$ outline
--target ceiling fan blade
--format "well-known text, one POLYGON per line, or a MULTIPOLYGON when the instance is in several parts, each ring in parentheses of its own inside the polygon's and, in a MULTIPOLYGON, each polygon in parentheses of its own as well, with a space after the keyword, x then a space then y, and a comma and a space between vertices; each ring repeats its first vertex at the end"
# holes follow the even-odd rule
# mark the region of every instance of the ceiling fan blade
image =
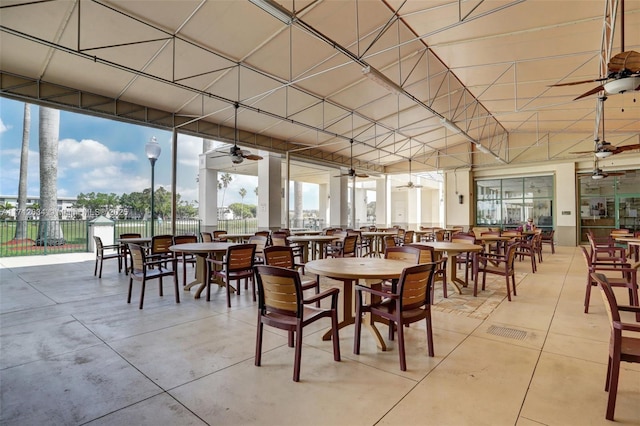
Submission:
POLYGON ((263 157, 256 154, 252 154, 250 153, 244 154, 243 152, 242 157, 246 158, 244 159, 255 160, 262 160, 263 158, 263 157))
POLYGON ((633 73, 640 71, 640 53, 633 51, 628 51, 619 53, 612 57, 608 65, 608 70, 611 72, 619 72, 625 69, 630 71, 633 73))
POLYGON ((358 173, 354 176, 361 178, 368 178, 369 176, 370 175, 364 174, 358 174, 358 173))
POLYGON ((619 154, 617 153, 628 151, 640 149, 640 144, 631 144, 633 145, 620 146, 610 151, 614 154, 619 154))
POLYGON ((604 90, 604 86, 602 85, 600 85, 596 87, 587 92, 586 92, 579 96, 573 99, 576 100, 586 97, 604 90))
POLYGON ((598 79, 593 79, 578 81, 574 82, 562 83, 554 84, 547 87, 555 87, 570 86, 583 84, 588 83, 592 83, 602 81, 607 79, 600 78, 596 78, 598 79))
POLYGON ((623 176, 626 174, 623 172, 603 172, 603 174, 605 177, 612 176, 623 176))
POLYGON ((569 154, 593 154, 597 151, 578 151, 576 152, 569 152, 569 154))

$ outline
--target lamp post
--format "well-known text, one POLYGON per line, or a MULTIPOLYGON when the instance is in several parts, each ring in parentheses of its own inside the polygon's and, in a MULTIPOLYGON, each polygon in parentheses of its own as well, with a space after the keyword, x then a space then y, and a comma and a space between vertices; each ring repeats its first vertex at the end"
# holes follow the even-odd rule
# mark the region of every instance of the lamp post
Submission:
POLYGON ((161 153, 161 148, 157 142, 156 138, 152 137, 148 143, 147 141, 145 148, 145 152, 150 162, 151 166, 151 223, 150 232, 152 238, 154 235, 154 168, 156 160, 158 159, 161 153))

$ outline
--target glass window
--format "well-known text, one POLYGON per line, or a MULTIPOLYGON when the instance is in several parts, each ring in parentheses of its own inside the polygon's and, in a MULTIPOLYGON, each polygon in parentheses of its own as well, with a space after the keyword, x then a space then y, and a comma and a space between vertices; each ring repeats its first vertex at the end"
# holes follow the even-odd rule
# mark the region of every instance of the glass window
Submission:
POLYGON ((476 191, 477 195, 476 210, 476 225, 481 226, 499 226, 503 228, 516 228, 523 224, 528 218, 532 218, 538 227, 550 229, 553 227, 553 210, 554 176, 535 176, 518 178, 483 180, 476 180, 476 191))

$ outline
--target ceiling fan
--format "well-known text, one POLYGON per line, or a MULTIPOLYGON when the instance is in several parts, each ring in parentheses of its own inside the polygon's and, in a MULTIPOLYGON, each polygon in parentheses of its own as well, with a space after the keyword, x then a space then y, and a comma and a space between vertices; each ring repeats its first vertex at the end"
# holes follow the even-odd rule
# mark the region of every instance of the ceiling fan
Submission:
POLYGON ((593 153, 598 158, 606 158, 612 155, 627 151, 640 149, 640 144, 634 144, 623 146, 615 147, 610 143, 605 140, 604 108, 604 102, 607 97, 600 97, 601 104, 600 105, 601 111, 600 120, 602 123, 602 142, 600 142, 600 138, 596 134, 595 143, 595 151, 585 151, 569 152, 572 154, 589 154, 593 153))
POLYGON ((340 175, 333 177, 342 177, 346 176, 354 178, 357 177, 363 178, 367 178, 370 177, 366 174, 361 173, 357 173, 353 167, 353 146, 354 140, 350 138, 350 166, 349 170, 345 173, 341 173, 340 175))
POLYGON ((243 163, 244 159, 253 160, 261 160, 264 158, 256 154, 252 154, 250 151, 242 149, 237 146, 238 134, 237 117, 238 113, 239 103, 237 102, 233 104, 235 109, 234 122, 234 144, 230 148, 228 154, 221 152, 224 155, 220 155, 210 158, 217 158, 225 155, 229 155, 231 157, 232 163, 237 164, 243 163))
POLYGON ((423 186, 418 184, 414 184, 411 180, 412 173, 411 172, 411 158, 409 158, 409 173, 410 179, 408 183, 404 185, 397 186, 397 188, 422 188, 423 186))
POLYGON ((598 166, 597 161, 597 158, 594 159, 594 170, 589 173, 580 174, 579 178, 590 178, 596 180, 603 179, 612 176, 623 176, 626 174, 623 172, 605 172, 600 168, 598 166))
POLYGON ((630 91, 636 91, 640 90, 640 53, 633 51, 624 51, 624 0, 621 4, 621 52, 612 57, 607 65, 607 76, 600 78, 566 83, 562 83, 551 85, 551 87, 566 86, 576 85, 593 82, 601 82, 600 85, 582 94, 573 100, 577 100, 602 91, 609 95, 618 94, 630 91))

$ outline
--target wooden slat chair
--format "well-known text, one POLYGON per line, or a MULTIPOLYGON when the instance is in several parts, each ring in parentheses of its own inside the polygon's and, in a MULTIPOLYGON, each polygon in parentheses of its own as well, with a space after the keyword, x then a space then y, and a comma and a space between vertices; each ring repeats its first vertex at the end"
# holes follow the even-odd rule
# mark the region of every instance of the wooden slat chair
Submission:
POLYGON ((331 324, 334 361, 340 361, 338 318, 337 311, 339 288, 331 288, 309 298, 304 298, 299 272, 290 269, 264 265, 257 265, 256 270, 256 277, 259 298, 258 305, 258 323, 256 340, 255 365, 261 367, 263 331, 265 325, 288 331, 288 347, 295 347, 293 381, 298 382, 300 378, 303 332, 304 327, 323 318, 330 318, 331 324), (329 297, 331 301, 330 308, 322 308, 310 305, 329 297))
POLYGON ((513 296, 517 295, 515 277, 514 263, 516 255, 517 247, 519 243, 517 242, 508 245, 505 256, 491 253, 478 254, 478 267, 476 271, 476 275, 474 287, 474 296, 477 292, 478 274, 482 273, 482 290, 485 290, 486 278, 486 274, 500 275, 505 277, 508 300, 511 301, 511 286, 513 289, 513 296))
POLYGON ((143 309, 144 298, 146 282, 157 278, 159 282, 159 295, 163 297, 163 277, 168 276, 173 276, 176 303, 180 303, 177 274, 176 271, 176 261, 174 257, 172 260, 162 259, 154 259, 147 255, 145 248, 139 245, 130 243, 129 247, 132 263, 130 274, 127 303, 131 303, 133 284, 133 280, 141 282, 141 293, 139 305, 139 309, 143 309), (168 266, 169 262, 172 266, 168 266))
MULTIPOLYGON (((300 271, 298 272, 304 272, 303 265, 295 262, 295 256, 293 248, 289 246, 272 245, 264 249, 264 260, 266 265, 281 267, 300 271)), ((315 279, 306 278, 301 273, 301 286, 304 291, 311 289, 317 294, 320 292, 319 277, 315 279)))
POLYGON ((227 306, 231 308, 231 300, 230 296, 231 288, 231 282, 236 282, 235 291, 239 297, 241 290, 241 281, 244 280, 246 289, 248 286, 248 281, 251 280, 254 300, 255 300, 255 282, 253 281, 256 244, 239 244, 228 247, 223 260, 219 260, 214 258, 207 258, 206 291, 206 300, 210 302, 210 291, 212 278, 219 278, 225 283, 227 298, 227 306))
POLYGON ((200 238, 201 242, 213 242, 213 236, 211 232, 202 231, 201 233, 200 231, 200 238))
MULTIPOLYGON (((435 291, 435 283, 439 281, 442 282, 443 290, 443 297, 448 299, 447 282, 447 264, 448 258, 442 255, 438 256, 432 247, 420 244, 411 244, 404 247, 417 247, 420 251, 420 257, 418 261, 419 264, 428 263, 437 263, 434 272, 432 291, 435 291)), ((434 297, 432 294, 432 301, 434 297)))
MULTIPOLYGON (((121 241, 120 246, 120 253, 122 257, 124 265, 125 273, 127 276, 129 272, 129 264, 128 266, 130 255, 127 243, 121 241)), ((141 233, 124 233, 119 236, 120 239, 133 238, 141 238, 141 233)))
MULTIPOLYGON (((182 253, 174 252, 174 256, 177 262, 181 263, 182 265, 183 287, 187 284, 186 274, 187 276, 186 268, 188 264, 195 266, 197 262, 196 257, 193 253, 181 252, 182 253)), ((173 236, 173 245, 179 244, 192 243, 198 243, 198 238, 194 235, 182 235, 178 236, 173 236)))
POLYGON ((97 273, 99 278, 101 278, 103 262, 105 260, 114 259, 118 259, 118 271, 121 272, 122 268, 122 255, 119 244, 108 245, 104 245, 100 237, 98 236, 93 236, 96 250, 96 255, 94 271, 94 277, 97 273), (98 265, 99 267, 99 274, 98 271, 98 265))
POLYGON ((621 362, 640 363, 640 323, 623 322, 620 315, 620 311, 636 313, 636 320, 640 314, 640 307, 619 305, 616 301, 615 296, 606 276, 599 273, 592 273, 591 279, 596 282, 600 289, 610 323, 611 330, 607 374, 605 385, 605 391, 609 392, 605 418, 609 420, 614 420, 615 407, 616 403, 620 371, 621 362))
POLYGON ((401 371, 407 371, 406 361, 404 331, 406 325, 425 319, 426 328, 428 355, 433 358, 434 354, 431 313, 431 291, 434 267, 434 263, 411 266, 404 269, 395 289, 390 290, 379 290, 359 284, 355 285, 356 295, 356 317, 354 341, 354 354, 360 354, 360 346, 362 322, 362 314, 366 312, 371 313, 371 322, 378 316, 389 321, 389 339, 394 340, 394 330, 398 331, 398 351, 401 371), (368 293, 372 296, 369 304, 365 303, 363 293, 368 293))
POLYGON ((587 279, 585 291, 584 309, 584 313, 588 313, 590 302, 591 288, 597 284, 592 278, 592 273, 609 273, 608 282, 609 286, 627 288, 629 295, 629 304, 637 306, 640 305, 639 301, 637 275, 639 269, 626 262, 606 261, 593 261, 590 255, 587 251, 584 246, 579 246, 587 267, 587 279), (614 273, 617 277, 611 277, 614 273))

